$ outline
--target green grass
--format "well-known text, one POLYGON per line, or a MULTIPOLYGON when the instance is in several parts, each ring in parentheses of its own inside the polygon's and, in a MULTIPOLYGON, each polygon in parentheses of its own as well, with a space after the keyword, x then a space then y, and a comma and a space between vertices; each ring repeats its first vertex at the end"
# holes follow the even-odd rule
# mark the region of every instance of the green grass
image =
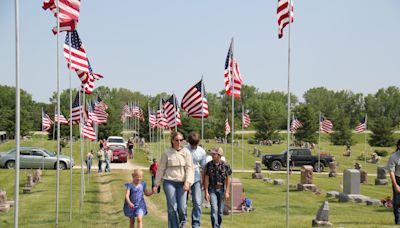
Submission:
MULTIPOLYGON (((73 170, 73 223, 69 224, 69 171, 62 171, 60 178, 60 188, 59 227, 128 227, 128 220, 123 214, 122 207, 124 199, 124 183, 131 181, 130 171, 114 171, 110 174, 104 175, 93 174, 90 179, 86 176, 86 191, 84 203, 81 211, 79 202, 80 194, 80 170, 73 170)), ((337 227, 390 227, 393 223, 393 215, 391 210, 387 208, 354 203, 339 203, 334 199, 327 199, 325 195, 327 191, 341 191, 342 177, 329 178, 326 173, 321 175, 314 175, 314 182, 320 190, 320 194, 304 192, 291 191, 289 199, 290 204, 289 219, 291 227, 309 227, 319 207, 324 200, 328 200, 330 204, 330 221, 337 227)), ((285 227, 286 193, 285 186, 277 186, 258 180, 253 180, 250 173, 234 173, 234 178, 240 178, 247 196, 252 199, 256 208, 255 212, 225 216, 223 221, 224 227, 285 227)), ((41 183, 33 187, 31 194, 22 194, 22 189, 28 170, 20 170, 20 190, 19 223, 20 227, 55 227, 55 187, 56 179, 54 170, 45 170, 41 183)), ((144 219, 144 227, 166 227, 167 215, 165 196, 163 192, 150 197, 145 197, 150 212, 144 219)), ((343 157, 342 153, 345 148, 340 146, 333 146, 326 142, 321 143, 321 151, 328 152, 336 157, 340 165, 338 171, 342 173, 345 168, 350 168, 357 155, 363 151, 364 145, 360 143, 352 147, 353 153, 351 157, 343 157)), ((374 186, 374 177, 370 176, 368 180, 369 184, 361 184, 361 194, 378 199, 382 199, 391 194, 391 186, 374 186)), ((0 169, 0 189, 5 190, 9 199, 13 199, 15 171, 11 170, 0 169)), ((245 144, 244 149, 244 169, 253 169, 255 160, 260 160, 251 154, 254 146, 245 144)), ((55 149, 56 145, 53 141, 34 139, 21 141, 22 146, 44 146, 49 149, 55 149)), ((13 227, 13 209, 9 213, 0 213, 0 227, 13 227)), ((146 167, 150 164, 142 149, 136 149, 134 163, 146 167)), ((265 146, 256 146, 265 153, 277 153, 282 151, 287 147, 283 141, 281 145, 265 146)), ((235 148, 234 157, 234 169, 241 169, 241 147, 235 148)), ((210 209, 204 209, 202 220, 203 227, 210 227, 210 209)), ((80 163, 79 141, 73 145, 73 153, 76 163, 80 163)), ((158 144, 150 145, 150 150, 155 157, 159 157, 160 151, 158 144)), ((0 145, 0 152, 14 147, 14 140, 0 145)), ((283 174, 266 173, 265 176, 284 179, 287 177, 283 174)), ((300 179, 299 175, 290 175, 290 184, 297 184, 300 179)), ((376 173, 376 165, 367 163, 366 167, 369 173, 376 173)), ((227 146, 226 156, 228 161, 231 161, 231 147, 227 146)), ((205 143, 205 147, 224 146, 223 144, 205 143)), ((145 179, 150 186, 150 175, 146 170, 145 179)), ((69 148, 63 148, 63 152, 69 155, 69 148)), ((188 215, 190 220, 191 203, 189 202, 188 215)), ((381 164, 385 164, 388 158, 383 158, 381 164)), ((167 148, 169 139, 162 148, 167 148)), ((394 148, 385 148, 390 152, 394 148)), ((369 151, 375 149, 370 147, 369 151)))

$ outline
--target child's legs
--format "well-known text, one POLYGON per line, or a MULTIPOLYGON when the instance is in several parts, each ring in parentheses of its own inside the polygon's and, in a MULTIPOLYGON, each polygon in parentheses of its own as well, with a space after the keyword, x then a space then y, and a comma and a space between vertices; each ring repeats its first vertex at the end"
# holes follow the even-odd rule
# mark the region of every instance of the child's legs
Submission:
POLYGON ((130 228, 134 228, 135 218, 130 218, 130 228))
POLYGON ((142 223, 143 215, 139 215, 135 218, 137 218, 137 225, 138 223, 137 228, 142 228, 142 223))

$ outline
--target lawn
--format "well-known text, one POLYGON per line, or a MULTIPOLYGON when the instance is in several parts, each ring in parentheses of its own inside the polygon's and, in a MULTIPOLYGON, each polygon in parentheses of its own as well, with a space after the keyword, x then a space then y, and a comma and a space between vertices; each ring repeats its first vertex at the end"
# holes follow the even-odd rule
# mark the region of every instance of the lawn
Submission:
MULTIPOLYGON (((59 227, 128 227, 128 219, 124 217, 122 209, 124 194, 123 184, 130 181, 130 171, 120 170, 114 170, 111 174, 105 175, 94 174, 90 177, 85 176, 85 194, 83 208, 80 207, 80 170, 73 170, 73 223, 69 224, 69 171, 62 171, 60 178, 60 201, 59 227)), ((339 203, 334 199, 328 199, 324 196, 328 190, 341 191, 342 177, 330 178, 326 173, 321 175, 314 175, 314 182, 320 190, 318 194, 307 192, 291 191, 289 200, 290 204, 289 223, 291 227, 309 227, 319 207, 324 200, 328 200, 330 204, 330 213, 329 218, 335 227, 390 227, 393 222, 393 215, 391 210, 383 207, 352 203, 339 203)), ((225 216, 223 223, 225 227, 285 227, 285 212, 286 190, 285 186, 277 186, 258 180, 251 179, 251 173, 234 172, 234 178, 240 178, 244 188, 246 196, 252 199, 256 208, 255 212, 236 214, 229 216, 225 216)), ((52 170, 45 170, 43 175, 42 182, 34 186, 30 194, 22 194, 22 187, 26 179, 26 175, 31 170, 21 170, 20 175, 21 182, 20 187, 19 226, 24 227, 55 227, 55 194, 56 172, 52 170)), ((160 193, 146 198, 149 213, 144 220, 144 227, 166 227, 167 215, 164 193, 160 193)), ((351 168, 357 155, 362 152, 364 145, 360 143, 352 147, 353 153, 351 157, 345 157, 341 155, 345 147, 329 145, 324 139, 321 149, 335 156, 340 164, 338 171, 342 173, 345 168, 351 168)), ((369 176, 369 184, 361 184, 361 194, 380 199, 392 194, 390 186, 377 186, 373 185, 375 177, 369 176)), ((13 198, 15 171, 11 170, 0 169, 0 189, 5 190, 9 199, 13 198)), ((149 146, 151 154, 147 157, 142 149, 136 149, 134 164, 145 166, 149 165, 148 157, 159 157, 160 147, 157 143, 149 146)), ((253 169, 254 161, 258 160, 251 153, 255 145, 244 144, 244 169, 253 169)), ((29 146, 43 146, 53 150, 57 145, 51 141, 35 138, 31 140, 23 140, 20 145, 29 146)), ((0 227, 13 227, 13 209, 8 212, 0 214, 0 227)), ((286 145, 284 141, 281 145, 265 146, 256 146, 265 153, 276 153, 285 149, 286 145)), ((242 165, 241 154, 241 147, 235 148, 234 157, 234 169, 241 169, 242 165)), ((203 227, 210 227, 210 209, 204 209, 202 220, 203 227)), ((73 156, 79 165, 80 159, 79 141, 73 145, 73 156)), ((0 152, 14 147, 15 142, 11 141, 0 145, 0 152)), ((277 178, 286 179, 285 175, 268 172, 263 175, 276 179, 277 178)), ((376 174, 376 164, 366 163, 368 173, 376 174)), ((290 184, 297 184, 300 179, 299 175, 290 175, 290 184)), ((227 145, 226 159, 231 162, 231 147, 227 145)), ((204 143, 205 148, 216 146, 226 147, 222 144, 204 143)), ((150 185, 150 175, 146 170, 145 175, 146 182, 150 185)), ((69 148, 64 148, 63 152, 69 155, 69 148)), ((387 157, 382 159, 381 164, 386 164, 387 157)), ((191 203, 189 202, 188 214, 190 215, 191 203)), ((168 139, 162 149, 168 146, 168 139)), ((386 150, 392 151, 393 147, 386 150)), ((92 147, 98 145, 93 143, 92 147)), ((374 147, 367 150, 372 151, 374 147)))

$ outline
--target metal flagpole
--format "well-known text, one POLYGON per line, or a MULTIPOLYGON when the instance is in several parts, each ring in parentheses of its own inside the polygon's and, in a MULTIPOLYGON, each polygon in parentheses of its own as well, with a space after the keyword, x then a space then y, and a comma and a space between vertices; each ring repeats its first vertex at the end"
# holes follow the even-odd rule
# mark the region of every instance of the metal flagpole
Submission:
MULTIPOLYGON (((71 70, 69 67, 69 82, 70 108, 70 124, 69 122, 70 128, 70 161, 72 161, 72 136, 73 132, 72 123, 72 95, 71 76, 71 70)), ((72 179, 72 174, 73 174, 72 170, 72 166, 70 166, 70 200, 69 219, 71 224, 72 222, 72 179)), ((72 39, 70 32, 69 34, 69 61, 70 65, 72 61, 71 51, 71 47, 72 39)))
POLYGON ((137 122, 137 129, 138 133, 139 141, 141 140, 140 137, 140 104, 138 100, 137 102, 138 109, 137 122))
MULTIPOLYGON (((42 156, 42 174, 44 174, 44 156, 42 156)), ((43 106, 42 109, 42 123, 41 128, 42 132, 44 132, 43 123, 43 106)), ((42 142, 43 148, 45 147, 44 144, 44 140, 42 136, 42 142)), ((55 122, 53 125, 53 129, 55 124, 55 122)), ((46 132, 47 134, 47 131, 46 132)))
POLYGON ((242 144, 241 148, 242 146, 242 172, 244 169, 244 141, 243 143, 244 139, 244 124, 243 126, 244 120, 244 105, 242 105, 242 141, 241 146, 242 144))
POLYGON ((201 81, 201 100, 202 98, 201 104, 201 108, 202 112, 201 110, 202 115, 201 120, 201 139, 203 142, 204 138, 204 109, 203 105, 205 104, 203 104, 204 100, 203 102, 204 96, 204 92, 205 88, 204 87, 203 76, 202 74, 201 81))
MULTIPOLYGON (((321 131, 320 133, 321 129, 321 117, 322 115, 320 111, 319 113, 319 127, 318 131, 319 135, 318 136, 318 167, 320 167, 320 141, 321 131)), ((318 168, 318 173, 320 170, 320 168, 318 168)))
MULTIPOLYGON (((53 127, 53 142, 55 140, 55 136, 56 124, 54 124, 53 127)), ((54 112, 56 115, 56 104, 54 107, 54 112)))
POLYGON ((288 36, 288 69, 287 90, 287 113, 288 111, 287 118, 287 155, 286 164, 287 168, 286 177, 286 227, 288 228, 289 226, 289 207, 290 209, 289 202, 289 176, 290 156, 291 158, 290 149, 290 121, 291 105, 290 98, 291 94, 290 89, 290 65, 291 47, 290 43, 291 39, 291 21, 292 17, 291 12, 292 11, 291 6, 291 0, 289 0, 288 5, 289 3, 288 12, 289 16, 289 20, 288 29, 289 29, 288 36))
MULTIPOLYGON (((84 175, 83 162, 84 164, 83 157, 83 146, 84 148, 83 141, 83 118, 84 106, 85 92, 83 92, 82 96, 82 100, 80 96, 80 121, 79 125, 80 133, 80 149, 81 167, 81 177, 80 196, 80 209, 82 212, 83 206, 83 199, 84 191, 83 187, 84 183, 84 175)), ((81 92, 78 93, 81 94, 81 92)))
MULTIPOLYGON (((232 45, 231 55, 232 59, 232 67, 233 69, 231 77, 231 81, 232 109, 232 120, 231 126, 232 124, 231 131, 231 157, 232 165, 231 163, 232 169, 233 172, 234 168, 234 91, 235 93, 234 84, 234 76, 235 74, 234 69, 235 65, 233 64, 236 64, 234 60, 234 40, 232 36, 231 46, 232 45)), ((232 171, 231 192, 231 212, 232 210, 231 216, 232 221, 233 219, 233 190, 232 192, 233 184, 233 173, 232 171)))
POLYGON ((19 202, 19 191, 20 159, 20 60, 20 49, 19 42, 20 38, 19 33, 19 0, 15 0, 15 37, 16 73, 16 94, 15 117, 15 139, 16 143, 15 164, 15 176, 14 205, 14 228, 18 228, 19 202))
POLYGON ((174 113, 175 123, 175 132, 177 132, 177 109, 176 104, 174 91, 172 96, 173 98, 174 113))
MULTIPOLYGON (((56 227, 58 227, 59 217, 59 189, 60 179, 59 181, 60 176, 59 163, 60 163, 59 159, 60 153, 60 123, 58 118, 57 125, 57 163, 56 168, 57 166, 56 177, 56 227)), ((59 6, 60 6, 59 0, 57 0, 57 112, 59 118, 60 113, 60 78, 59 57, 59 36, 60 32, 59 15, 60 10, 59 6)))
POLYGON ((149 132, 149 153, 150 151, 153 159, 154 157, 153 152, 151 150, 151 130, 150 115, 150 108, 149 99, 148 102, 148 116, 149 132))
POLYGON ((366 167, 366 163, 367 147, 367 128, 368 130, 367 125, 368 127, 367 122, 367 112, 365 115, 365 124, 364 139, 364 157, 365 165, 366 167))

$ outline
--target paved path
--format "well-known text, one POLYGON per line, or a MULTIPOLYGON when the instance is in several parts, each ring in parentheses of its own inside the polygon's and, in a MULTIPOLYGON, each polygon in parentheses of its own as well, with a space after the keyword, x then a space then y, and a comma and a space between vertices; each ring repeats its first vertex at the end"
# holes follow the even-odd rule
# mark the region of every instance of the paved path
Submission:
MULTIPOLYGON (((146 170, 150 168, 134 164, 128 162, 126 163, 111 163, 111 170, 132 170, 136 168, 143 169, 141 170, 146 170)), ((94 161, 92 165, 92 170, 98 170, 98 168, 97 161, 94 161)), ((79 165, 77 165, 72 168, 74 169, 81 169, 81 166, 79 165)), ((105 166, 105 164, 103 164, 103 169, 105 166)), ((86 169, 86 166, 83 167, 86 169)))

